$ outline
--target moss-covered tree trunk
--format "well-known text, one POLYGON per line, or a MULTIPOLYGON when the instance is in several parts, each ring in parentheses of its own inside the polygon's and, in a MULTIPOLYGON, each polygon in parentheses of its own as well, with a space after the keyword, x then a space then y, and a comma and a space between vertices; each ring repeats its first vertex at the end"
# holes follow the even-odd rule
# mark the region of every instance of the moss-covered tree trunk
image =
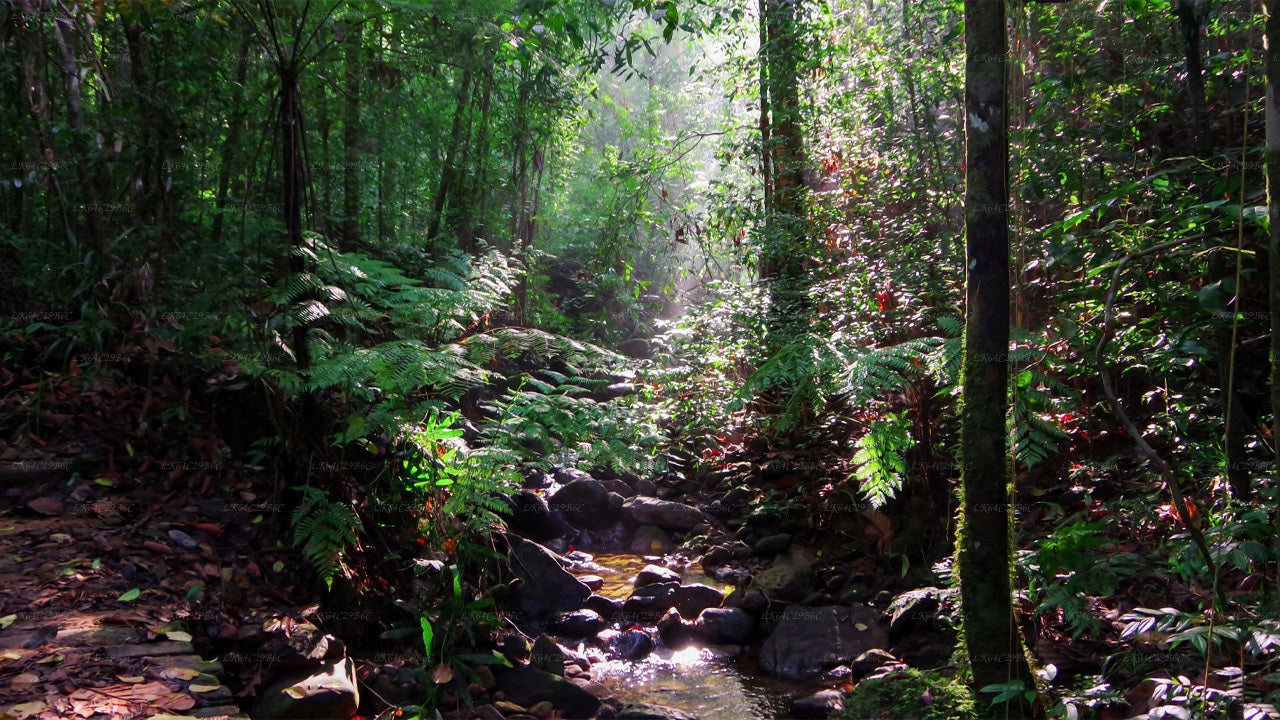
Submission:
POLYGON ((1265 165, 1269 230, 1268 249, 1270 314, 1271 328, 1270 351, 1271 369, 1270 386, 1273 430, 1272 434, 1276 455, 1276 471, 1280 474, 1280 443, 1274 439, 1280 438, 1280 97, 1276 86, 1280 83, 1280 11, 1275 0, 1264 3, 1265 27, 1265 57, 1266 90, 1265 99, 1266 158, 1265 165))
MULTIPOLYGON (((957 550, 964 636, 976 688, 1022 681, 1029 690, 1035 685, 1013 617, 1010 576, 1010 504, 1007 414, 1010 280, 1009 276, 1008 147, 1006 107, 1006 10, 1003 1, 965 0, 966 53, 965 96, 966 117, 966 324, 964 344, 961 444, 962 464, 962 514, 957 550)), ((1024 717, 1031 714, 1031 704, 1017 698, 994 710, 993 716, 1024 717)), ((984 693, 978 701, 986 708, 993 695, 984 693)))

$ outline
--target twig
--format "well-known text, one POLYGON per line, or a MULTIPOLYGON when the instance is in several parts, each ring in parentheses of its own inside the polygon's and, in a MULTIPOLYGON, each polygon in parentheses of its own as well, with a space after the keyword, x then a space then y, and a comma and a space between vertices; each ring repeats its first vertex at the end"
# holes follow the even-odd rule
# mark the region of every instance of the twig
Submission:
POLYGON ((1131 261, 1194 241, 1206 238, 1208 234, 1199 234, 1159 244, 1125 256, 1119 262, 1114 271, 1104 307, 1104 323, 1095 354, 1095 360, 1107 399, 1112 410, 1139 449, 1152 463, 1169 489, 1174 506, 1182 523, 1187 529, 1207 566, 1213 572, 1214 602, 1218 601, 1218 571, 1203 533, 1188 512, 1185 497, 1176 473, 1150 445, 1124 410, 1117 395, 1108 367, 1104 359, 1105 350, 1114 332, 1114 320, 1113 307, 1116 297, 1121 273, 1131 261))

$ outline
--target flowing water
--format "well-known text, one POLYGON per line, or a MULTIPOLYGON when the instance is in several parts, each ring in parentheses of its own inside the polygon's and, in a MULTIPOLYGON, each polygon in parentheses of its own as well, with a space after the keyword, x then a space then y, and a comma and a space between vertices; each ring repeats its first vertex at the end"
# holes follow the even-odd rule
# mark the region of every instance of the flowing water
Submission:
MULTIPOLYGON (((677 651, 663 647, 639 661, 609 660, 592 664, 592 671, 597 680, 610 688, 623 705, 660 705, 680 710, 701 720, 770 720, 787 716, 791 697, 807 694, 805 688, 766 677, 748 659, 737 659, 716 648, 691 646, 677 651)), ((582 568, 573 571, 580 575, 595 574, 604 578, 605 586, 597 593, 621 601, 630 595, 632 578, 649 562, 640 556, 621 553, 600 553, 582 568)), ((691 569, 680 571, 684 583, 699 583, 718 587, 714 581, 691 569)))

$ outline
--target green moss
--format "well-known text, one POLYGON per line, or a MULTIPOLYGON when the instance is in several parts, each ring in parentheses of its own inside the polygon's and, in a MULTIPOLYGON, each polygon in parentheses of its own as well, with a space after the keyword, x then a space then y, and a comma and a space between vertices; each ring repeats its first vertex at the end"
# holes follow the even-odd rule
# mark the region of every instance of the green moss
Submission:
POLYGON ((953 678, 945 677, 935 672, 922 672, 909 668, 893 672, 885 677, 863 680, 845 699, 843 712, 839 717, 849 720, 887 719, 900 720, 976 720, 975 704, 972 694, 967 686, 953 678))

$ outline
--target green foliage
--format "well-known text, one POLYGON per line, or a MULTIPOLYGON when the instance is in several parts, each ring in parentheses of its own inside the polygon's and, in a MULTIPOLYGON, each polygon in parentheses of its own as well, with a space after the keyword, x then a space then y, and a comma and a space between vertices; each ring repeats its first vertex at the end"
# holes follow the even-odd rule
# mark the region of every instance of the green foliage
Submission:
POLYGON ((1038 601, 1037 613, 1042 614, 1058 608, 1073 637, 1101 630, 1101 623, 1087 610, 1088 595, 1107 595, 1113 593, 1123 579, 1134 576, 1143 566, 1142 558, 1130 552, 1110 552, 1102 555, 1098 550, 1114 542, 1106 536, 1108 529, 1104 523, 1080 520, 1057 528, 1050 535, 1039 542, 1036 549, 1022 557, 1023 568, 1029 573, 1032 597, 1038 601))
POLYGON ((982 716, 976 711, 974 699, 968 687, 954 678, 945 677, 934 671, 920 671, 909 668, 895 669, 886 675, 863 679, 844 700, 844 709, 838 717, 850 720, 863 720, 870 718, 891 717, 906 720, 976 720, 982 716))
POLYGON ((351 507, 345 503, 329 500, 319 488, 305 486, 297 488, 302 496, 302 501, 290 517, 293 530, 293 545, 301 548, 303 553, 327 587, 331 587, 334 577, 340 572, 349 572, 343 556, 348 549, 358 547, 358 532, 362 530, 361 521, 351 507))
POLYGON ((903 454, 914 445, 909 435, 910 422, 899 414, 890 414, 872 423, 867 433, 857 441, 857 452, 854 457, 857 468, 854 474, 864 495, 874 508, 879 508, 899 492, 907 475, 907 463, 903 454))
POLYGON ((588 394, 600 391, 608 382, 546 370, 539 373, 545 380, 535 376, 526 378, 522 385, 511 390, 490 408, 499 418, 484 430, 491 452, 501 454, 513 463, 548 469, 555 465, 609 468, 618 473, 645 476, 665 470, 665 462, 660 450, 666 438, 656 425, 646 407, 635 396, 600 402, 588 394))

